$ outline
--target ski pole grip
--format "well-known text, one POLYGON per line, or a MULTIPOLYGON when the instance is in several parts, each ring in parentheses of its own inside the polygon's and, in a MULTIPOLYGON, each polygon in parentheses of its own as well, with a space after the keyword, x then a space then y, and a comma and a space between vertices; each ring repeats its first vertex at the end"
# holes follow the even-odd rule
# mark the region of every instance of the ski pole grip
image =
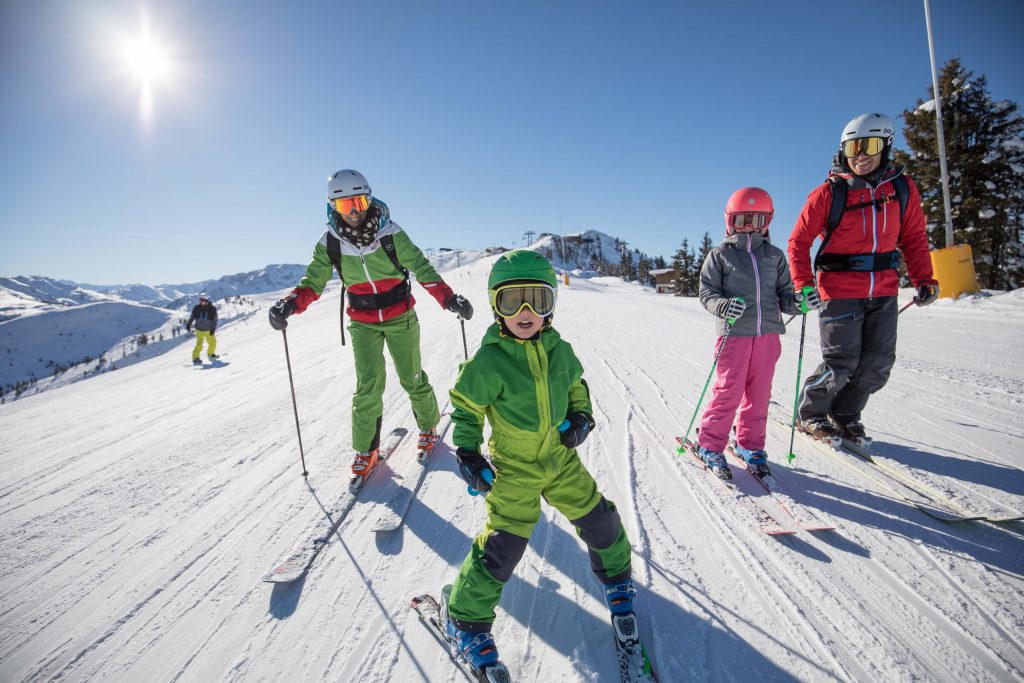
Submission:
MULTIPOLYGON (((734 325, 737 319, 735 318, 730 318, 732 319, 727 319, 727 323, 731 326, 734 325)), ((743 302, 745 302, 744 301, 743 297, 735 297, 737 301, 743 302)))
MULTIPOLYGON (((490 470, 483 470, 480 475, 483 480, 488 484, 493 484, 493 472, 490 470)), ((482 492, 475 489, 470 485, 468 487, 468 491, 472 496, 482 495, 486 496, 486 492, 482 492)))
POLYGON ((570 421, 568 419, 564 419, 563 421, 557 428, 560 433, 564 433, 571 425, 570 421))

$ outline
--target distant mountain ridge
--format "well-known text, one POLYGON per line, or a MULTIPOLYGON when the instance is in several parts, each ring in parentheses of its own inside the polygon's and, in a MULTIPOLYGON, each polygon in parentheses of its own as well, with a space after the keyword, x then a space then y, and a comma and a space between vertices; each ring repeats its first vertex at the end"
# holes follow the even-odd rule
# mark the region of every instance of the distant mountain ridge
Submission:
MULTIPOLYGON (((302 279, 306 266, 299 264, 272 264, 260 269, 192 283, 149 286, 138 284, 95 285, 42 276, 0 277, 0 322, 29 314, 101 302, 128 302, 172 310, 186 308, 193 303, 198 292, 206 292, 215 302, 232 296, 255 295, 293 287, 302 279)), ((599 274, 619 274, 623 251, 628 249, 634 262, 646 256, 635 250, 630 250, 625 242, 596 230, 587 230, 581 233, 562 236, 544 233, 528 248, 545 254, 557 269, 599 274)), ((504 247, 497 246, 479 250, 444 249, 427 257, 437 270, 442 273, 506 251, 504 247)))

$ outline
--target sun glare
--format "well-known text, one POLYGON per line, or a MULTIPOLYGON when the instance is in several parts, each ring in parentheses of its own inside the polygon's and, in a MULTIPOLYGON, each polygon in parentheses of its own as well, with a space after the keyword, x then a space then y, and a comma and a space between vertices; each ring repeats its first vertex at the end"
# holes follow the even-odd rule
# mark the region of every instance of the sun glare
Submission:
POLYGON ((139 120, 144 128, 150 128, 154 120, 157 96, 172 91, 173 82, 180 74, 174 55, 167 42, 151 30, 149 19, 144 10, 138 31, 134 36, 123 34, 116 44, 116 58, 124 75, 133 88, 137 88, 139 120))
POLYGON ((144 37, 137 40, 128 42, 125 46, 123 57, 126 66, 139 80, 140 84, 152 86, 158 84, 170 74, 172 70, 171 59, 166 49, 149 37, 144 37))

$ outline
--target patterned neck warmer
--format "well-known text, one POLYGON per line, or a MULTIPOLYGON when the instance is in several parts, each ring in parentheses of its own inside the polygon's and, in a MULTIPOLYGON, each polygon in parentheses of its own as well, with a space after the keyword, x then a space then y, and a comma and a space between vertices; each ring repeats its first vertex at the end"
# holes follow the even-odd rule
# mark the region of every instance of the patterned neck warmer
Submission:
POLYGON ((368 246, 374 242, 381 223, 381 212, 376 203, 371 205, 363 222, 355 227, 350 226, 340 215, 334 212, 332 219, 339 232, 344 239, 357 247, 362 248, 368 246))

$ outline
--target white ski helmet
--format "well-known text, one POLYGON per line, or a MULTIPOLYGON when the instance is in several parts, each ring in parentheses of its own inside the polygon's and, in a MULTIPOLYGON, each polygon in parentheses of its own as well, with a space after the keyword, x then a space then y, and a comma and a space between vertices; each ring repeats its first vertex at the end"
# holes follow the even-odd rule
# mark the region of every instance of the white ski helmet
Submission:
POLYGON ((364 194, 372 194, 372 191, 365 177, 360 172, 350 169, 345 169, 335 172, 328 180, 327 193, 328 201, 331 202, 335 199, 364 194))
POLYGON ((894 141, 895 128, 893 122, 888 116, 878 113, 865 113, 854 118, 844 126, 840 141, 840 147, 848 140, 872 137, 882 137, 885 141, 885 148, 890 149, 894 141))

